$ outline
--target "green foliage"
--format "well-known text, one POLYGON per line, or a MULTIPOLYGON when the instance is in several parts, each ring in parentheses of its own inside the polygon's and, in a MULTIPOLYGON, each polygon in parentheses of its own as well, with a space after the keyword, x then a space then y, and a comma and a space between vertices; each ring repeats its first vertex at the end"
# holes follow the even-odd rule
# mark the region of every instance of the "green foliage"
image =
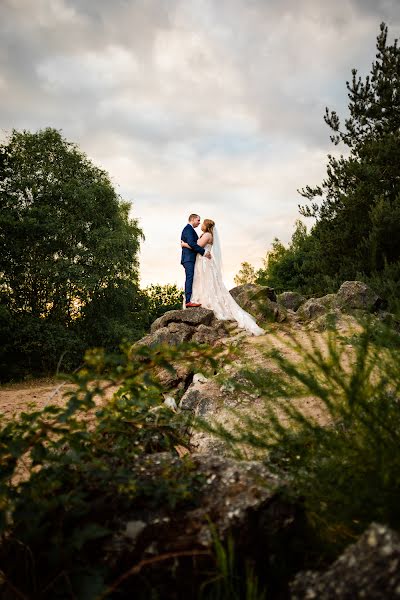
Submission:
POLYGON ((247 371, 246 375, 252 392, 258 391, 265 400, 264 410, 257 415, 241 416, 237 429, 234 433, 226 431, 223 426, 215 427, 202 424, 218 435, 240 444, 244 443, 264 451, 269 468, 281 478, 290 497, 300 499, 304 504, 309 523, 326 557, 332 558, 346 544, 352 541, 372 521, 382 522, 400 530, 400 517, 398 509, 400 482, 400 459, 398 451, 400 440, 400 335, 389 327, 368 321, 362 333, 342 340, 334 330, 330 332, 323 347, 316 343, 311 335, 306 346, 294 336, 286 342, 289 349, 297 354, 298 359, 292 360, 275 351, 269 354, 279 368, 272 371, 247 371), (322 424, 304 412, 304 398, 318 398, 326 424, 322 424), (349 352, 354 352, 349 366, 349 352))
POLYGON ((13 369, 17 376, 31 370, 54 370, 62 354, 67 354, 64 366, 77 365, 84 347, 93 344, 115 348, 122 337, 137 339, 143 311, 143 300, 138 292, 138 252, 142 233, 135 219, 129 217, 130 205, 119 198, 106 172, 92 164, 76 146, 66 141, 57 130, 47 128, 36 133, 12 131, 9 137, 0 147, 0 302, 3 307, 6 323, 2 320, 0 334, 7 340, 1 358, 3 379, 9 376, 7 369, 13 369), (36 340, 32 335, 32 328, 41 333, 36 340))
POLYGON ((211 527, 214 543, 215 571, 210 579, 203 582, 200 588, 200 592, 199 596, 200 600, 266 600, 266 590, 261 588, 257 577, 251 565, 247 562, 244 566, 236 553, 232 536, 229 536, 226 544, 223 544, 217 535, 215 529, 211 527))
POLYGON ((336 281, 320 273, 318 262, 315 256, 315 245, 314 238, 308 233, 305 225, 301 220, 297 220, 291 240, 287 247, 275 238, 272 244, 272 249, 268 252, 262 268, 257 271, 257 284, 273 287, 278 293, 288 290, 297 291, 304 294, 310 294, 318 292, 325 293, 336 290, 334 286, 336 281))
POLYGON ((310 203, 300 207, 300 214, 317 220, 307 236, 297 229, 300 235, 297 241, 293 240, 287 248, 275 239, 265 267, 258 272, 258 282, 275 287, 278 291, 291 290, 311 295, 333 292, 346 280, 374 278, 385 271, 395 276, 390 285, 399 286, 398 269, 391 269, 400 261, 400 180, 398 176, 400 168, 400 50, 397 39, 390 45, 387 40, 388 27, 382 22, 377 40, 377 54, 369 75, 363 80, 353 68, 351 82, 346 82, 349 100, 349 117, 345 119, 343 128, 338 114, 326 108, 325 121, 332 131, 331 139, 334 145, 344 144, 346 155, 328 154, 327 176, 321 184, 314 187, 307 186, 298 192, 310 203))
POLYGON ((241 262, 241 268, 236 276, 235 275, 234 281, 237 286, 245 284, 251 284, 255 283, 256 279, 256 273, 254 267, 250 263, 246 262, 241 262))
POLYGON ((339 115, 326 109, 325 121, 333 132, 331 139, 336 146, 341 142, 351 151, 348 157, 328 156, 327 177, 320 186, 313 188, 308 186, 300 192, 304 197, 312 202, 311 206, 302 207, 302 214, 318 218, 312 234, 316 241, 322 271, 330 275, 340 274, 344 278, 349 278, 357 272, 368 274, 382 270, 385 264, 398 261, 400 257, 400 220, 399 216, 400 190, 398 175, 400 164, 400 112, 398 98, 400 91, 400 50, 397 39, 391 46, 387 42, 388 28, 382 22, 380 34, 377 39, 377 54, 370 73, 363 82, 353 68, 351 83, 347 82, 350 115, 342 130, 339 115), (315 200, 322 197, 322 204, 317 204, 315 200))
POLYGON ((153 284, 142 290, 147 300, 147 307, 148 323, 149 325, 155 320, 166 312, 172 310, 178 310, 182 308, 183 296, 183 290, 179 288, 174 284, 169 284, 163 285, 157 284, 153 284))
POLYGON ((127 348, 121 355, 107 355, 99 349, 87 353, 85 367, 68 379, 74 387, 68 392, 65 406, 48 406, 41 410, 32 409, 11 420, 3 421, 0 431, 0 555, 2 591, 21 597, 62 598, 69 596, 85 599, 105 592, 110 574, 98 555, 99 540, 103 540, 118 528, 120 511, 141 507, 163 506, 175 508, 196 503, 197 492, 202 482, 189 459, 179 461, 173 470, 161 460, 158 474, 147 476, 144 457, 155 452, 174 451, 175 446, 188 446, 187 429, 189 423, 183 413, 175 414, 163 404, 162 389, 155 374, 159 368, 173 369, 172 363, 180 363, 203 370, 214 369, 219 351, 188 344, 176 349, 168 347, 152 350, 146 347, 127 348), (111 400, 104 401, 109 389, 116 390, 111 400), (87 595, 87 589, 97 590, 93 596, 87 595))

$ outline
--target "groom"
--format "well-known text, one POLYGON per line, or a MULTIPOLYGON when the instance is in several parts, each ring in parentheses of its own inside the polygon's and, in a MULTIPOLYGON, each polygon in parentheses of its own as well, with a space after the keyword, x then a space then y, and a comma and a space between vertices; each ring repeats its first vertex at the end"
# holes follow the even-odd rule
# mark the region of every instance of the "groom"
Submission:
POLYGON ((200 216, 196 214, 191 214, 188 219, 189 223, 184 228, 181 235, 181 240, 185 242, 191 246, 191 249, 186 248, 182 248, 182 252, 181 263, 185 270, 186 275, 185 286, 186 307, 199 307, 201 304, 191 302, 190 299, 191 299, 193 283, 196 255, 198 253, 207 258, 211 258, 210 252, 205 252, 205 249, 197 244, 198 236, 195 230, 200 223, 200 216))

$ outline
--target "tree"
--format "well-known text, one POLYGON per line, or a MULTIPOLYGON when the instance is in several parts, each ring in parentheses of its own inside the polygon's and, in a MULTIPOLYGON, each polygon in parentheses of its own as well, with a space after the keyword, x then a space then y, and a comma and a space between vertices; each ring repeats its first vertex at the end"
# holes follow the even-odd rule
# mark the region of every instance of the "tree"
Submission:
MULTIPOLYGON (((96 301, 102 316, 107 314, 113 301, 113 291, 125 290, 132 310, 138 283, 138 251, 143 234, 135 219, 129 219, 129 204, 122 201, 114 189, 107 173, 93 164, 75 145, 65 140, 59 131, 48 128, 35 133, 12 131, 7 141, 0 146, 0 300, 10 318, 28 323, 36 328, 44 322, 70 329, 79 321, 81 336, 84 317, 88 328, 92 326, 87 320, 90 304, 96 301), (98 298, 108 296, 108 303, 99 303, 98 298)), ((126 309, 118 318, 122 323, 127 315, 126 309)), ((44 347, 35 352, 45 352, 44 347)), ((101 345, 101 337, 96 340, 101 345)))
POLYGON ((350 115, 344 122, 344 128, 337 113, 326 108, 325 121, 332 130, 331 140, 336 145, 343 143, 348 149, 350 155, 337 157, 328 154, 327 178, 320 185, 313 188, 309 186, 300 191, 301 195, 311 201, 311 205, 300 207, 301 215, 316 217, 316 223, 311 233, 314 239, 321 272, 334 276, 353 277, 359 274, 370 275, 400 260, 400 51, 397 38, 392 45, 387 44, 388 27, 382 22, 377 40, 377 54, 370 73, 364 80, 357 76, 357 70, 353 69, 351 83, 347 82, 350 115), (315 200, 322 199, 320 203, 315 200))
POLYGON ((147 310, 149 325, 156 319, 167 311, 172 310, 181 309, 183 301, 183 290, 178 288, 175 284, 169 284, 163 285, 157 284, 153 284, 142 290, 147 300, 147 310))
POLYGON ((257 271, 256 283, 273 287, 278 291, 294 290, 304 293, 309 293, 312 276, 316 270, 316 266, 311 263, 313 259, 313 239, 307 232, 306 225, 300 220, 296 220, 295 225, 295 229, 292 235, 290 243, 286 246, 276 237, 272 244, 272 249, 268 252, 266 257, 263 262, 263 267, 257 271))
POLYGON ((241 262, 241 268, 237 274, 234 278, 234 281, 237 286, 245 284, 251 284, 255 283, 256 277, 256 272, 253 266, 248 262, 241 262))

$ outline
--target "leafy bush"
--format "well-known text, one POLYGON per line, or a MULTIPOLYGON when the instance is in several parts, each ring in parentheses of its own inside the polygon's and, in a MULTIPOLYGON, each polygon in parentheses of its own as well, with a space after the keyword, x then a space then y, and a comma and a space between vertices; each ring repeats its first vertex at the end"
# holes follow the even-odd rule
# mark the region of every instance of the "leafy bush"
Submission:
POLYGON ((116 192, 107 173, 93 164, 77 146, 64 139, 59 131, 49 128, 34 133, 14 130, 0 146, 0 336, 5 342, 0 359, 2 380, 34 373, 54 372, 60 359, 65 370, 79 366, 85 348, 102 345, 112 351, 121 339, 137 340, 146 325, 146 314, 138 284, 138 253, 143 234, 136 220, 129 217, 130 204, 122 200, 116 192))
POLYGON ((106 590, 108 572, 98 555, 98 540, 108 537, 122 507, 160 504, 175 507, 196 502, 196 493, 200 480, 189 459, 183 460, 173 473, 164 469, 160 477, 150 480, 144 478, 134 467, 136 459, 155 452, 174 451, 175 446, 188 446, 187 420, 182 414, 175 414, 162 403, 162 389, 156 377, 157 368, 173 369, 172 363, 188 364, 199 369, 215 368, 218 350, 202 348, 192 344, 175 349, 169 347, 152 350, 145 347, 126 348, 121 355, 107 355, 99 349, 87 353, 85 367, 69 378, 72 387, 65 406, 48 406, 41 410, 32 409, 11 420, 3 421, 0 431, 0 553, 2 592, 17 597, 63 598, 67 595, 84 599, 96 597, 106 590), (108 389, 117 389, 111 400, 104 401, 108 389))
POLYGON ((143 290, 148 302, 147 308, 148 314, 148 323, 149 325, 156 319, 161 316, 166 312, 172 310, 177 310, 182 308, 183 296, 183 290, 178 288, 175 284, 168 284, 164 285, 156 284, 152 284, 143 290))
POLYGON ((398 450, 400 443, 400 335, 392 329, 374 322, 366 322, 362 333, 343 339, 334 331, 329 332, 325 347, 320 347, 309 337, 309 351, 293 336, 286 345, 298 354, 298 360, 290 360, 274 350, 267 357, 274 360, 280 370, 254 371, 248 370, 244 372, 252 392, 256 390, 265 398, 265 406, 260 414, 240 418, 237 430, 231 433, 223 427, 202 423, 203 427, 237 444, 245 443, 264 450, 269 468, 279 475, 289 497, 303 501, 316 546, 326 557, 331 557, 357 536, 372 521, 382 522, 400 530, 400 514, 398 508, 400 497, 400 456, 398 450), (320 424, 314 419, 305 415, 300 403, 292 400, 311 396, 319 400, 325 413, 328 424, 320 424), (348 366, 349 352, 355 353, 348 366))

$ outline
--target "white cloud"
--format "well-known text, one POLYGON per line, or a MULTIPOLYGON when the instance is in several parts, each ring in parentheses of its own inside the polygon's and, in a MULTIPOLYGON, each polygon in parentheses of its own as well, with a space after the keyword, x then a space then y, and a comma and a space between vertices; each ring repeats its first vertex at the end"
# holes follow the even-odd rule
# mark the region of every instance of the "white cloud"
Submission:
POLYGON ((110 45, 101 53, 91 51, 72 55, 51 56, 38 65, 37 70, 38 75, 43 81, 46 88, 50 91, 55 91, 63 93, 74 91, 81 93, 86 90, 97 91, 104 93, 108 91, 125 85, 126 81, 138 71, 138 62, 134 55, 126 49, 118 46, 110 45))
POLYGON ((146 236, 141 255, 142 283, 183 281, 178 237, 190 211, 218 221, 224 249, 226 279, 229 284, 245 259, 259 266, 275 235, 288 242, 302 200, 295 189, 320 182, 324 174, 327 152, 331 150, 328 128, 322 120, 326 105, 343 113, 347 103, 346 82, 355 66, 366 74, 374 57, 375 41, 381 19, 388 23, 391 36, 399 29, 400 5, 396 0, 342 0, 328 5, 315 0, 167 0, 95 0, 2 0, 0 7, 0 129, 52 127, 61 128, 68 139, 76 141, 93 160, 108 170, 122 196, 133 202, 133 215, 139 218, 146 236))

